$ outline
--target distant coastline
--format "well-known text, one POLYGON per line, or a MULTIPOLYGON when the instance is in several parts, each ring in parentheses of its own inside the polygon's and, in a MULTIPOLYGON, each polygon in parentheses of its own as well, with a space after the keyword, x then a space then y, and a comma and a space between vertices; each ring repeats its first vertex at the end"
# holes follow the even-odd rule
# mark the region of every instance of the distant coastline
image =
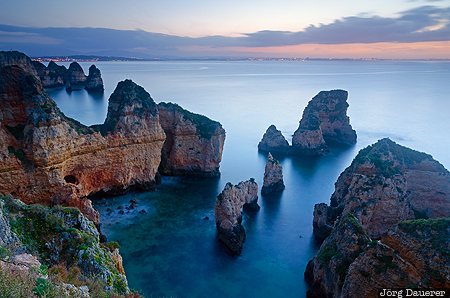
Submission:
POLYGON ((299 62, 308 61, 450 61, 450 59, 437 59, 433 58, 427 59, 391 59, 369 58, 323 58, 319 57, 315 58, 307 57, 297 57, 293 58, 287 57, 185 57, 187 58, 177 57, 146 58, 126 57, 106 56, 84 55, 73 55, 69 56, 38 56, 32 57, 32 61, 47 62, 100 62, 106 62, 115 61, 119 62, 126 61, 301 61, 299 62))

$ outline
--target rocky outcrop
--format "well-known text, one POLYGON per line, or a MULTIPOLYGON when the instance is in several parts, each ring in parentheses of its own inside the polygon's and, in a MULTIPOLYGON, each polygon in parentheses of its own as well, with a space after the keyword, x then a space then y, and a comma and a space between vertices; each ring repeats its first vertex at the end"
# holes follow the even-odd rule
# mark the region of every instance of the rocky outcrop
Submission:
POLYGON ((350 166, 340 175, 336 183, 330 206, 322 203, 315 206, 313 227, 316 239, 323 242, 316 257, 308 264, 305 276, 310 285, 309 297, 353 297, 356 293, 365 297, 377 297, 377 288, 402 288, 412 283, 421 287, 429 287, 433 285, 448 285, 448 275, 441 265, 449 262, 448 256, 439 252, 439 247, 449 247, 450 241, 448 235, 450 211, 450 173, 429 155, 399 145, 388 139, 382 139, 373 145, 361 150, 350 166))
POLYGON ((251 210, 258 210, 259 208, 257 201, 258 186, 254 179, 250 179, 250 180, 234 185, 227 183, 224 189, 217 199, 215 207, 215 220, 219 239, 233 254, 238 255, 241 253, 246 236, 245 231, 242 225, 242 209, 251 210))
POLYGON ((61 87, 65 86, 67 70, 65 66, 58 66, 55 62, 50 62, 47 68, 43 63, 36 61, 32 61, 33 65, 36 70, 39 77, 44 88, 54 88, 61 87))
POLYGON ((65 292, 84 292, 89 293, 89 289, 84 290, 67 283, 76 280, 85 287, 97 283, 100 287, 97 293, 92 289, 91 295, 102 294, 125 295, 129 293, 128 283, 122 267, 118 267, 115 259, 121 259, 118 249, 110 250, 109 244, 100 243, 99 234, 93 222, 89 221, 78 209, 58 207, 50 208, 39 205, 26 205, 9 197, 0 197, 0 208, 1 228, 10 231, 12 237, 3 238, 4 234, 0 235, 1 250, 0 261, 0 266, 3 272, 9 272, 40 279, 36 283, 46 284, 49 291, 55 292, 54 297, 63 297, 58 289, 65 289, 65 292), (10 238, 17 239, 15 245, 7 244, 10 238), (72 274, 69 278, 67 272, 76 272, 78 276, 72 274), (17 253, 17 247, 21 247, 23 251, 17 253))
POLYGON ((335 143, 349 145, 356 143, 356 133, 352 128, 349 122, 349 118, 347 112, 348 105, 347 100, 348 95, 347 91, 341 90, 333 90, 329 91, 321 91, 310 101, 304 111, 298 128, 293 135, 292 144, 293 152, 298 153, 317 155, 324 155, 328 150, 328 146, 335 143))
POLYGON ((266 163, 264 176, 263 185, 261 192, 262 195, 267 195, 269 194, 283 191, 285 187, 283 179, 282 167, 279 161, 273 158, 273 157, 269 152, 267 163, 266 163))
POLYGON ((289 142, 285 139, 280 130, 277 130, 276 125, 271 125, 264 134, 262 139, 258 145, 258 151, 277 153, 288 153, 290 150, 289 142))
POLYGON ((438 218, 436 219, 423 219, 406 221, 391 229, 383 236, 379 242, 373 242, 357 257, 349 268, 347 276, 342 288, 342 297, 378 297, 376 289, 387 288, 409 288, 413 285, 418 288, 437 289, 450 289, 450 283, 450 253, 450 218, 438 218))
POLYGON ((25 71, 31 74, 36 76, 37 74, 36 70, 34 67, 30 58, 24 54, 20 52, 16 51, 0 51, 0 67, 15 65, 20 67, 25 71))
POLYGON ((47 67, 39 61, 32 61, 32 64, 38 75, 44 88, 53 88, 66 86, 66 89, 69 91, 85 89, 90 92, 104 92, 104 86, 100 70, 94 65, 90 65, 88 77, 85 75, 83 70, 80 65, 76 62, 71 63, 68 70, 64 65, 58 65, 54 62, 50 61, 47 67))
POLYGON ((104 92, 104 87, 103 82, 100 71, 95 65, 91 65, 89 69, 89 73, 86 80, 86 84, 85 89, 90 92, 95 92, 99 93, 104 92))
MULTIPOLYGON (((27 203, 39 203, 49 205, 58 204, 77 207, 92 220, 98 221, 98 216, 87 197, 97 193, 122 193, 131 188, 146 189, 152 188, 156 181, 157 170, 161 159, 161 150, 166 136, 159 123, 159 117, 157 106, 146 91, 129 80, 119 83, 110 100, 107 119, 103 125, 87 127, 65 116, 57 107, 55 103, 44 91, 42 85, 37 77, 18 66, 0 66, 0 193, 14 195, 27 203)), ((19 61, 27 61, 22 57, 19 61)))
POLYGON ((175 175, 204 176, 211 177, 220 175, 219 169, 225 138, 225 132, 220 123, 212 120, 202 115, 192 113, 173 103, 158 103, 160 123, 166 134, 166 140, 163 147, 161 163, 159 169, 162 175, 175 175))
POLYGON ((86 85, 87 78, 81 66, 76 62, 72 62, 69 66, 68 70, 67 71, 66 90, 71 91, 84 89, 86 85))

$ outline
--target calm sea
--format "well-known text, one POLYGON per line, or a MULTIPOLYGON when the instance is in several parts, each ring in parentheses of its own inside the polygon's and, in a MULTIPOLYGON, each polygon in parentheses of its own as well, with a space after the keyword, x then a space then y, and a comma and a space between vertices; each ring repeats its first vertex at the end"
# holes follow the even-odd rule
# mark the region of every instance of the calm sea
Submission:
MULTIPOLYGON (((84 91, 68 93, 63 89, 49 92, 63 112, 87 125, 102 123, 106 115, 108 98, 119 81, 128 78, 143 86, 152 96, 155 101, 172 101, 193 112, 200 113, 221 122, 227 133, 221 169, 222 177, 215 179, 165 178, 155 192, 132 194, 94 202, 101 214, 102 228, 108 239, 120 242, 124 263, 130 286, 137 289, 147 297, 304 297, 306 290, 303 274, 307 262, 317 250, 312 237, 312 216, 314 203, 328 202, 338 176, 350 163, 359 150, 381 138, 388 137, 401 144, 431 154, 445 166, 450 169, 450 62, 348 61, 260 62, 98 62, 105 84, 105 95, 93 97, 84 91), (259 197, 260 211, 255 215, 243 217, 247 238, 242 255, 238 257, 229 256, 216 239, 213 209, 216 197, 227 182, 236 183, 254 177, 261 186, 266 157, 257 152, 257 145, 268 126, 274 123, 290 142, 307 102, 320 91, 340 88, 349 91, 349 114, 353 128, 358 132, 358 143, 354 147, 334 150, 324 158, 281 158, 286 188, 281 195, 273 197, 259 197), (138 200, 138 208, 121 216, 118 208, 127 206, 131 197, 138 200)), ((86 72, 90 63, 81 63, 86 72)))

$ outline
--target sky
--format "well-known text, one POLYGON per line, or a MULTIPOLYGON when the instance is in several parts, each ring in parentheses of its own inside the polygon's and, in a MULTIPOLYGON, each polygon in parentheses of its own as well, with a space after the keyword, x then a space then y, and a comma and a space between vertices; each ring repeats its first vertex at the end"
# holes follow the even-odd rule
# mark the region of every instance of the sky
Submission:
POLYGON ((229 0, 225 1, 187 0, 150 1, 140 0, 119 1, 91 0, 66 1, 56 0, 16 0, 3 3, 0 12, 0 49, 6 50, 13 49, 21 50, 32 56, 91 54, 149 58, 170 57, 282 57, 351 58, 450 58, 450 0, 318 0, 314 1, 292 0, 229 0))

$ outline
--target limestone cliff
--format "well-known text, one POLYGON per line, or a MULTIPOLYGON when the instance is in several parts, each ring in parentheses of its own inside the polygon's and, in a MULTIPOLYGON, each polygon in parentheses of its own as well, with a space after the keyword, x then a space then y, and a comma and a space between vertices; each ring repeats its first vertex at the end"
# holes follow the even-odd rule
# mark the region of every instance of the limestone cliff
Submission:
POLYGON ((69 67, 67 71, 66 89, 69 91, 85 89, 87 77, 84 72, 81 66, 76 62, 72 62, 69 66, 69 67))
POLYGON ((352 163, 339 177, 329 207, 323 203, 315 206, 313 227, 316 239, 323 242, 316 257, 308 264, 305 276, 311 287, 309 297, 352 297, 356 293, 365 293, 364 297, 377 297, 377 289, 383 287, 406 287, 412 283, 422 287, 428 287, 432 285, 448 285, 449 281, 442 264, 448 263, 448 255, 440 253, 438 246, 450 248, 448 220, 442 219, 450 216, 450 173, 429 155, 399 145, 388 139, 382 139, 373 145, 361 150, 352 163), (430 256, 435 261, 429 262, 430 256))
POLYGON ((263 185, 261 192, 262 195, 267 195, 271 193, 274 193, 283 191, 285 187, 283 179, 282 167, 279 161, 273 158, 273 157, 269 152, 267 163, 266 163, 264 176, 263 185))
MULTIPOLYGON (((30 286, 36 294, 45 286, 47 297, 98 297, 109 294, 120 295, 125 295, 130 292, 125 274, 122 267, 116 265, 114 258, 120 257, 116 243, 100 243, 99 234, 93 222, 89 221, 78 209, 58 207, 50 208, 39 205, 25 205, 21 201, 6 197, 0 197, 0 258, 1 274, 5 274, 0 283, 9 279, 19 278, 23 280, 29 279, 30 286), (77 285, 68 285, 75 282, 77 285)), ((0 296, 5 297, 1 295, 7 289, 8 285, 0 285, 0 296)), ((23 297, 35 297, 24 293, 23 297)))
POLYGON ((95 65, 91 65, 89 69, 89 73, 86 80, 86 84, 85 89, 90 92, 104 92, 104 87, 103 82, 100 71, 95 65))
POLYGON ((289 144, 282 134, 280 130, 277 129, 275 125, 270 125, 264 134, 262 139, 258 145, 258 151, 277 153, 287 153, 291 150, 289 144))
POLYGON ((327 152, 329 144, 337 143, 341 144, 350 145, 356 143, 356 133, 351 127, 347 113, 348 106, 347 99, 348 95, 347 91, 341 90, 333 90, 329 91, 321 91, 310 101, 304 111, 298 128, 293 135, 292 144, 293 152, 317 155, 321 155, 327 152))
POLYGON ((160 122, 162 127, 167 137, 163 147, 161 164, 159 169, 163 175, 220 176, 219 170, 225 138, 225 132, 220 123, 212 120, 202 115, 195 114, 188 111, 173 103, 158 103, 160 122))
MULTIPOLYGON (((44 91, 42 85, 37 77, 18 66, 0 66, 0 193, 15 195, 26 203, 59 204, 77 207, 92 220, 98 221, 98 215, 86 198, 90 195, 101 192, 120 193, 130 188, 151 188, 155 183, 156 175, 161 157, 161 151, 165 138, 164 132, 159 123, 159 117, 156 105, 146 91, 129 80, 119 83, 111 98, 107 118, 104 125, 87 127, 65 116, 57 107, 55 103, 44 91)), ((27 60, 21 56, 20 61, 27 60)))
POLYGON ((258 197, 258 186, 254 179, 249 179, 251 180, 241 182, 237 185, 232 185, 231 183, 227 183, 223 191, 218 196, 215 207, 215 220, 219 239, 233 254, 237 255, 241 254, 246 235, 243 226, 241 225, 242 219, 242 209, 255 210, 260 209, 257 203, 258 197))
POLYGON ((61 87, 65 86, 67 71, 66 66, 58 66, 55 62, 50 62, 47 68, 43 63, 36 61, 32 61, 33 65, 36 70, 39 77, 44 88, 52 88, 61 87))

